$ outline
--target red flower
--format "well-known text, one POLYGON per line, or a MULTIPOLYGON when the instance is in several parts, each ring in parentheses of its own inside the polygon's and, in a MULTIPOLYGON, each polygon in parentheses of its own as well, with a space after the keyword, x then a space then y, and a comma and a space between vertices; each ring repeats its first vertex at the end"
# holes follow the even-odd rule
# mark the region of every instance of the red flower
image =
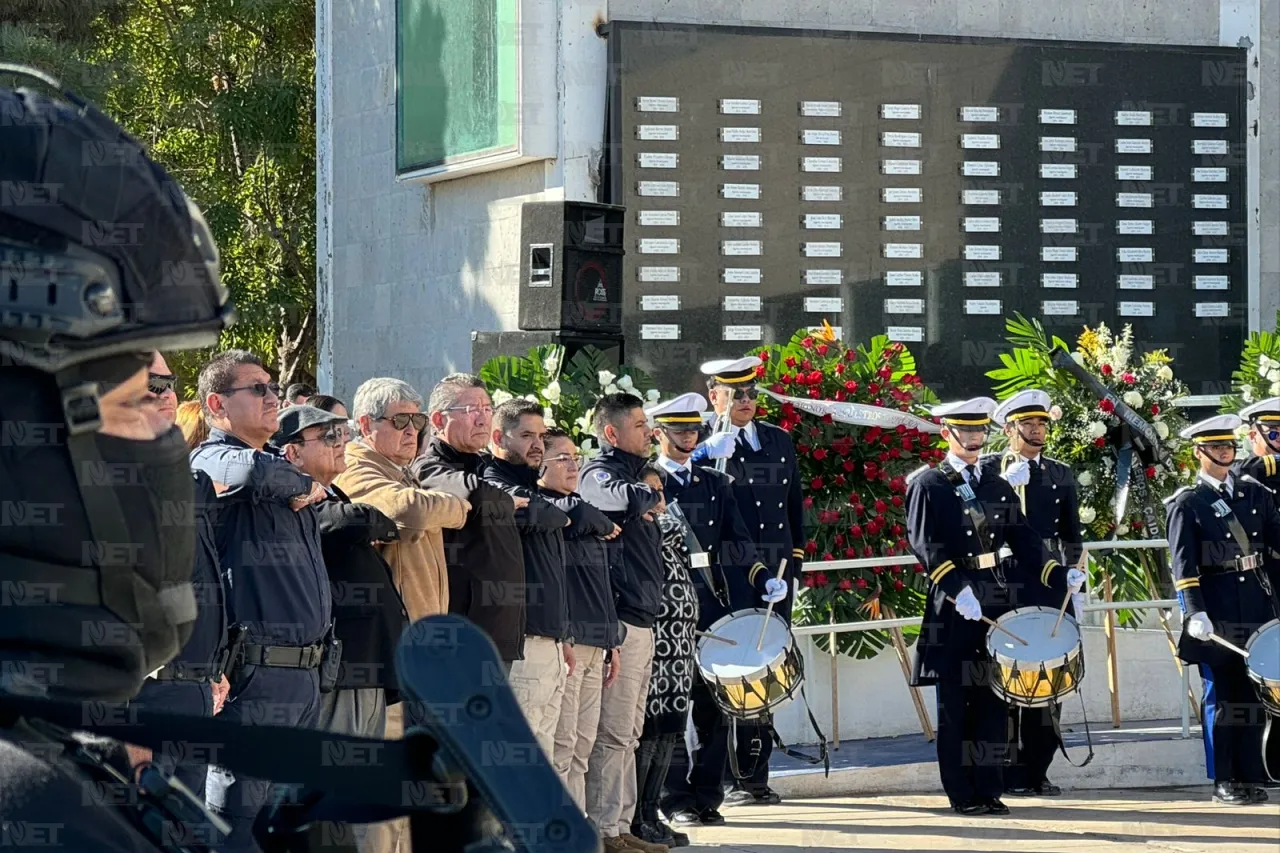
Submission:
POLYGON ((856 392, 858 388, 857 381, 849 380, 844 383, 845 390, 851 392, 856 392))
POLYGON ((892 370, 887 366, 880 369, 876 374, 883 380, 889 380, 892 375, 892 370))
POLYGON ((892 459, 899 459, 901 456, 901 451, 897 448, 891 448, 888 452, 889 457, 892 459))
MULTIPOLYGON (((906 539, 900 538, 897 543, 899 548, 905 552, 908 548, 908 543, 906 539)), ((896 524, 895 527, 899 527, 896 524)))
POLYGON ((886 556, 896 556, 896 549, 892 546, 888 546, 885 551, 886 556))
MULTIPOLYGON (((879 566, 874 566, 871 570, 875 575, 879 575, 883 573, 883 567, 879 566)), ((868 547, 866 551, 870 552, 871 549, 868 547)), ((867 552, 867 556, 871 556, 871 554, 867 552)))
POLYGON ((835 371, 836 375, 843 375, 845 371, 845 367, 843 363, 837 363, 835 367, 835 371))
POLYGON ((857 550, 852 547, 846 547, 844 550, 844 557, 847 559, 852 559, 856 558, 857 554, 857 550))
POLYGON ((900 578, 894 581, 893 587, 895 591, 901 591, 905 586, 904 582, 900 578))
POLYGON ((834 399, 839 402, 845 401, 847 398, 846 393, 843 389, 839 389, 835 391, 834 399))
POLYGON ((877 512, 883 514, 888 508, 886 503, 882 500, 877 499, 874 505, 877 512))
POLYGON ((808 510, 813 508, 813 497, 805 497, 803 500, 803 505, 804 509, 808 510))
POLYGON ((817 346, 816 350, 818 354, 824 356, 828 354, 829 348, 827 344, 823 343, 817 346))
POLYGON ((812 371, 812 364, 807 358, 800 363, 801 368, 807 371, 812 371))
POLYGON ((834 422, 833 416, 830 414, 826 414, 822 416, 822 421, 827 424, 833 424, 834 422))
POLYGON ((920 574, 924 573, 924 565, 917 563, 914 567, 914 571, 916 574, 920 574))
POLYGON ((803 443, 797 443, 796 446, 797 453, 802 456, 807 454, 810 452, 810 448, 807 444, 803 443))
POLYGON ((903 501, 901 497, 897 495, 895 495, 891 498, 891 502, 895 508, 901 508, 903 504, 903 501))
POLYGON ((1152 480, 1156 478, 1157 474, 1157 469, 1153 466, 1148 466, 1145 470, 1145 474, 1148 480, 1152 480))
POLYGON ((895 536, 901 536, 903 532, 903 528, 901 524, 895 523, 890 529, 891 533, 895 536))
POLYGON ((834 479, 835 485, 838 487, 844 487, 847 481, 843 474, 837 474, 834 479))
POLYGON ((1104 376, 1110 376, 1114 373, 1112 366, 1108 364, 1103 364, 1101 367, 1101 371, 1104 376))
POLYGON ((1136 382, 1136 377, 1132 372, 1127 372, 1122 375, 1122 381, 1126 383, 1131 385, 1136 382))
POLYGON ((863 528, 859 525, 855 524, 850 527, 850 535, 856 538, 861 538, 863 535, 863 528))
POLYGON ((806 543, 805 548, 806 553, 812 554, 816 553, 818 547, 816 541, 812 540, 808 540, 806 543))
POLYGON ((756 412, 755 416, 761 418, 766 417, 768 413, 767 409, 763 406, 757 406, 756 412))
POLYGON ((813 450, 812 454, 812 458, 817 461, 823 461, 827 456, 827 449, 819 447, 813 450))
POLYGON ((794 356, 788 356, 784 361, 787 367, 793 369, 797 367, 797 361, 794 356))
POLYGON ((904 438, 901 443, 901 449, 909 453, 914 451, 914 446, 911 438, 909 436, 904 438))
POLYGON ((864 557, 871 557, 874 553, 874 549, 869 545, 868 545, 863 548, 863 553, 864 557))
POLYGON ((816 438, 821 435, 821 430, 816 427, 810 427, 809 432, 810 437, 816 438))
POLYGON ((878 454, 878 458, 881 463, 889 461, 890 457, 889 453, 883 451, 878 454))
POLYGON ((824 561, 832 561, 835 559, 833 554, 829 552, 824 552, 821 559, 824 561))
POLYGON ((842 546, 845 540, 843 534, 837 533, 834 537, 834 544, 837 546, 842 546))
POLYGON ((845 351, 845 352, 843 357, 845 361, 852 362, 856 360, 857 354, 854 349, 849 349, 845 351))
POLYGON ((812 349, 815 342, 813 337, 809 336, 804 338, 801 342, 801 346, 806 349, 812 349))
POLYGON ((808 396, 813 399, 820 399, 822 395, 819 389, 814 388, 809 391, 808 396))
POLYGON ((792 381, 792 377, 786 373, 782 373, 779 378, 781 383, 784 385, 790 384, 792 381))
POLYGON ((851 579, 847 578, 842 578, 838 584, 838 588, 842 591, 850 591, 853 587, 853 583, 851 579))
POLYGON ((826 574, 822 572, 817 572, 814 577, 814 585, 818 587, 823 587, 827 586, 829 582, 826 574))
POLYGON ((1104 412, 1109 414, 1114 412, 1115 408, 1115 404, 1108 398, 1105 398, 1099 402, 1099 409, 1104 412))
POLYGON ((1161 407, 1157 404, 1152 404, 1150 411, 1153 416, 1159 415, 1161 411, 1161 407))
POLYGON ((803 577, 803 583, 806 588, 810 588, 814 587, 814 576, 810 574, 805 574, 803 577))
POLYGON ((810 488, 816 491, 823 489, 825 484, 821 476, 815 477, 810 481, 810 488))
POLYGON ((855 463, 851 460, 847 460, 847 459, 842 462, 842 468, 847 472, 852 473, 855 467, 855 463))
POLYGON ((904 568, 900 565, 896 565, 891 568, 892 574, 896 575, 900 575, 904 573, 904 568))
POLYGON ((763 362, 768 362, 770 358, 770 354, 768 350, 764 350, 759 353, 758 356, 763 362))
POLYGON ((852 508, 855 515, 861 515, 865 513, 865 506, 860 503, 855 503, 852 508))
POLYGON ((758 379, 765 376, 766 368, 764 364, 760 364, 755 369, 755 375, 758 379))
POLYGON ((1093 441, 1095 448, 1101 448, 1106 446, 1106 440, 1102 437, 1098 437, 1093 441))
POLYGON ((820 384, 823 378, 821 371, 814 370, 809 373, 809 384, 820 384))
MULTIPOLYGON (((783 389, 781 383, 774 383, 769 389, 775 393, 782 393, 783 389)), ((783 408, 785 412, 786 404, 784 404, 783 408)))
POLYGON ((873 395, 878 394, 880 389, 880 384, 873 382, 868 385, 867 389, 868 393, 873 395))
POLYGON ((855 583, 856 589, 862 590, 867 588, 868 584, 866 580, 862 578, 858 578, 855 583))
POLYGON ((864 465, 864 470, 865 476, 869 479, 876 479, 878 476, 878 466, 872 462, 866 462, 864 465))
POLYGON ((781 409, 782 415, 788 418, 792 418, 796 416, 796 411, 792 403, 787 402, 782 404, 781 409))

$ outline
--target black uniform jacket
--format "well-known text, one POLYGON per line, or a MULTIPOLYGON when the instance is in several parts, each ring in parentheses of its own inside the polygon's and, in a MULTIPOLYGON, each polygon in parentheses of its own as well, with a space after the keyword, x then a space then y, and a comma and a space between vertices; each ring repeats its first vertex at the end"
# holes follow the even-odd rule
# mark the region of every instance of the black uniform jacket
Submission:
MULTIPOLYGON (((1280 549, 1280 519, 1273 497, 1265 488, 1242 476, 1233 476, 1230 500, 1203 480, 1182 489, 1166 500, 1168 537, 1171 549, 1175 587, 1185 615, 1205 612, 1213 623, 1215 633, 1242 648, 1257 628, 1280 614, 1273 584, 1268 596, 1261 572, 1241 569, 1234 559, 1242 553, 1218 501, 1223 500, 1243 529, 1253 552, 1264 553, 1270 549, 1280 549)), ((1215 664, 1227 660, 1236 654, 1210 641, 1191 639, 1185 628, 1179 642, 1179 655, 1185 662, 1215 664)))
POLYGON ((320 528, 321 544, 332 593, 335 634, 343 643, 338 685, 341 689, 383 688, 387 695, 387 705, 399 701, 398 684, 394 672, 394 649, 408 623, 407 611, 392 578, 391 569, 372 542, 396 536, 396 522, 368 504, 353 503, 337 486, 329 486, 330 497, 315 505, 320 528))
MULTIPOLYGON (((1080 560, 1083 540, 1081 530, 1076 480, 1072 469, 1063 463, 1041 455, 1030 467, 1030 481, 1024 486, 1014 488, 1028 523, 1044 541, 1048 551, 1066 567, 1075 567, 1080 560)), ((1020 604, 1059 608, 1067 591, 1065 572, 1052 572, 1048 586, 1033 586, 1020 604)), ((1004 454, 988 454, 979 460, 983 478, 1001 476, 1004 454)))
POLYGON ((564 494, 543 488, 542 495, 570 517, 571 523, 564 531, 565 571, 569 618, 569 633, 576 644, 608 649, 620 646, 622 638, 615 606, 611 565, 620 570, 620 557, 611 561, 611 553, 621 547, 616 539, 608 541, 602 539, 613 531, 615 524, 602 512, 584 501, 578 493, 564 494))
POLYGON ((537 482, 537 470, 523 463, 515 463, 491 456, 486 459, 482 475, 485 480, 511 495, 528 499, 528 505, 515 510, 514 519, 520 534, 524 562, 525 578, 526 633, 531 636, 545 637, 560 641, 569 639, 569 622, 568 601, 565 580, 565 554, 563 532, 570 522, 569 516, 555 506, 539 493, 537 482))
POLYGON ((641 628, 651 628, 659 613, 664 574, 661 552, 661 535, 656 523, 645 519, 643 515, 658 504, 658 492, 639 481, 638 477, 648 460, 644 457, 628 453, 605 443, 602 450, 583 467, 578 490, 585 500, 623 528, 618 540, 621 548, 610 549, 617 564, 613 569, 616 611, 620 621, 641 628))
POLYGON ((706 553, 710 564, 706 570, 723 597, 723 602, 708 588, 703 570, 693 566, 690 575, 699 600, 699 628, 703 629, 730 612, 759 606, 766 579, 772 576, 756 558, 755 544, 738 508, 730 476, 695 464, 683 485, 677 475, 663 468, 664 493, 668 505, 676 504, 692 528, 699 544, 706 553))
POLYGON ((983 622, 967 620, 957 614, 947 597, 955 598, 968 585, 982 606, 984 616, 994 619, 1013 608, 1038 600, 1064 569, 1049 553, 1037 533, 1026 523, 1013 488, 999 476, 981 475, 974 492, 991 537, 990 554, 1008 546, 1013 559, 997 560, 996 568, 979 568, 978 558, 986 551, 972 522, 973 517, 948 478, 949 462, 944 462, 936 468, 920 468, 910 476, 907 493, 909 547, 931 576, 922 628, 916 648, 913 685, 930 685, 965 662, 984 659, 988 628, 983 622))

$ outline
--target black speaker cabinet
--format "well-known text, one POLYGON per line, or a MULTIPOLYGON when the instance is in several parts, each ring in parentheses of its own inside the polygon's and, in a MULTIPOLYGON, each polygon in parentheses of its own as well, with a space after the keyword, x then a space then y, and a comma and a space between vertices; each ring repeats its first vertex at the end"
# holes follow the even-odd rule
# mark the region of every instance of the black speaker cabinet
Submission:
POLYGON ((526 356, 533 347, 549 344, 558 344, 566 347, 566 362, 584 347, 591 346, 603 352, 614 366, 621 364, 624 358, 622 335, 586 335, 552 331, 522 331, 500 332, 472 331, 471 335, 472 343, 472 371, 478 373, 484 363, 495 356, 503 355, 526 356))
POLYGON ((603 204, 569 201, 565 202, 532 202, 522 205, 521 242, 522 251, 518 311, 519 328, 532 331, 566 331, 601 334, 622 334, 622 274, 624 207, 603 204))

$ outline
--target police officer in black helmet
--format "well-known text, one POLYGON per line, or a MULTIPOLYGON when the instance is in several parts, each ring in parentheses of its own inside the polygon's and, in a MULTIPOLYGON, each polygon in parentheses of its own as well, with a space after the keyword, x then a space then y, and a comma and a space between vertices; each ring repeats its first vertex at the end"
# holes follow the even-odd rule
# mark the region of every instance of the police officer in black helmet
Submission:
POLYGON ((201 213, 139 145, 101 112, 69 94, 50 96, 57 82, 33 70, 0 65, 0 76, 33 88, 0 89, 0 359, 0 499, 6 515, 0 526, 0 798, 6 845, 55 845, 74 850, 149 850, 154 846, 110 799, 86 795, 85 781, 118 772, 125 783, 136 774, 119 745, 75 734, 14 711, 21 696, 80 701, 87 721, 136 695, 146 676, 172 660, 190 636, 197 611, 191 580, 196 543, 193 526, 164 521, 181 517, 194 496, 185 443, 148 402, 148 368, 153 351, 211 347, 235 316, 219 279, 217 251, 201 213), (86 754, 103 770, 89 776, 86 754))

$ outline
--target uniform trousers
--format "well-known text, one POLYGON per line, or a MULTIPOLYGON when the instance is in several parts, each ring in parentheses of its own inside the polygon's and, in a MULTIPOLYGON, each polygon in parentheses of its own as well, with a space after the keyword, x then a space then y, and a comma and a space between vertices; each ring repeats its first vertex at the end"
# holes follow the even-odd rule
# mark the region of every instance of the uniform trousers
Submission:
MULTIPOLYGON (((206 681, 159 681, 148 678, 131 704, 143 710, 207 717, 213 716, 213 701, 211 685, 206 681)), ((200 800, 204 800, 209 762, 216 757, 205 748, 193 742, 166 743, 163 749, 153 752, 152 763, 165 773, 183 784, 200 800)))
POLYGON ((952 804, 957 805, 979 799, 998 798, 1004 793, 1003 764, 1008 752, 1008 707, 988 686, 985 664, 962 663, 938 679, 936 686, 938 713, 936 744, 941 781, 952 804))
MULTIPOLYGON (((699 676, 694 682, 690 695, 691 721, 699 745, 692 757, 683 741, 676 743, 666 777, 665 792, 661 806, 663 812, 669 816, 688 808, 700 813, 709 809, 719 809, 724 799, 723 780, 727 763, 730 734, 730 723, 715 702, 704 680, 699 676)), ((741 738, 743 729, 740 723, 738 731, 741 738)))
POLYGON ((1047 778, 1047 773, 1059 744, 1059 737, 1054 726, 1055 720, 1060 718, 1061 706, 1055 703, 1046 707, 1033 708, 1011 707, 1009 722, 1011 733, 1009 744, 1011 761, 1004 771, 1004 784, 1006 790, 1014 788, 1038 788, 1044 784, 1047 778))
MULTIPOLYGON (((296 728, 315 728, 319 719, 320 699, 317 670, 277 667, 245 666, 234 675, 229 696, 219 716, 246 725, 275 725, 296 728)), ((238 775, 225 767, 211 766, 208 774, 206 792, 206 805, 230 824, 231 832, 219 849, 225 853, 256 853, 259 848, 252 834, 253 823, 262 807, 272 795, 271 781, 238 775)))
POLYGON ((736 754, 739 772, 745 777, 740 779, 733 776, 732 766, 727 767, 728 782, 734 787, 758 796, 765 794, 768 789, 769 773, 769 763, 773 747, 772 728, 772 717, 759 721, 747 723, 738 722, 736 754))
POLYGON ((1212 673, 1212 699, 1207 692, 1204 701, 1204 732, 1212 732, 1212 774, 1215 782, 1235 782, 1261 784, 1268 780, 1262 762, 1263 736, 1266 716, 1242 658, 1232 655, 1209 667, 1212 673))
POLYGON ((588 764, 596 739, 600 719, 605 651, 597 647, 578 645, 574 647, 575 667, 573 673, 566 679, 557 727, 555 731, 553 764, 574 803, 585 812, 585 789, 588 764))
POLYGON ((1205 716, 1202 731, 1206 762, 1206 777, 1211 780, 1215 777, 1214 751, 1214 742, 1212 721, 1212 709, 1216 702, 1216 691, 1213 679, 1212 671, 1207 664, 1199 663, 1198 669, 1201 676, 1203 689, 1202 700, 1203 713, 1205 716))
POLYGON ((523 659, 513 662, 508 678, 513 693, 549 763, 554 761, 556 735, 565 688, 568 667, 564 660, 561 642, 547 637, 525 636, 523 659))
POLYGON ((644 722, 654 650, 653 629, 629 625, 619 653, 621 670, 615 683, 602 693, 600 716, 597 737, 589 759, 585 788, 587 814, 605 839, 630 833, 638 795, 636 788, 636 752, 644 722))

